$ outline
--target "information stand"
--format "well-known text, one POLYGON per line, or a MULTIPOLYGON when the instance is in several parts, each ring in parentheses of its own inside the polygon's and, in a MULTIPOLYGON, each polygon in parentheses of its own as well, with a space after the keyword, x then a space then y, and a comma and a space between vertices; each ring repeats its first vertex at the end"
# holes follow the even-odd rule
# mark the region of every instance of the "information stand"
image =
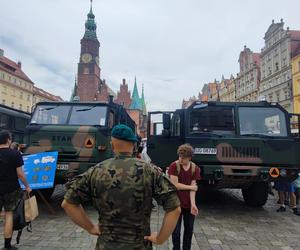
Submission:
MULTIPOLYGON (((53 208, 45 198, 40 190, 47 188, 53 188, 57 163, 58 152, 45 152, 41 153, 27 155, 23 155, 24 167, 24 172, 28 183, 31 189, 35 190, 46 206, 49 213, 54 214, 55 212, 53 208)), ((20 180, 20 184, 23 189, 26 188, 20 180)))

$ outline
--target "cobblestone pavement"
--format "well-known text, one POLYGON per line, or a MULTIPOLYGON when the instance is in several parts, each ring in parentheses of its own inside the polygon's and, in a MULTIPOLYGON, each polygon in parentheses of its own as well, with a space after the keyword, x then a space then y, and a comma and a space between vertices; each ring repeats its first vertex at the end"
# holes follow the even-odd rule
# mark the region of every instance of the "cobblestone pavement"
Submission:
MULTIPOLYGON (((285 250, 294 249, 300 249, 300 217, 293 214, 289 208, 285 213, 278 213, 275 211, 277 207, 276 203, 277 197, 269 196, 269 202, 262 208, 252 208, 244 205, 240 192, 236 190, 225 190, 223 191, 213 191, 207 192, 199 196, 199 215, 195 221, 195 224, 192 249, 267 249, 281 249, 285 250)), ((61 210, 60 205, 63 195, 63 189, 58 187, 52 198, 51 204, 57 212, 53 215, 49 214, 43 204, 39 202, 40 216, 33 223, 33 233, 23 232, 19 249, 24 250, 41 249, 45 250, 62 249, 70 249, 79 250, 94 249, 96 238, 88 234, 73 224, 61 210)), ((160 208, 153 211, 151 222, 152 231, 159 231, 164 211, 160 208)), ((92 207, 87 207, 88 213, 94 221, 97 221, 97 215, 92 207)), ((3 246, 3 222, 1 217, 0 222, 0 246, 3 246)), ((153 249, 172 249, 171 239, 167 243, 153 249)))

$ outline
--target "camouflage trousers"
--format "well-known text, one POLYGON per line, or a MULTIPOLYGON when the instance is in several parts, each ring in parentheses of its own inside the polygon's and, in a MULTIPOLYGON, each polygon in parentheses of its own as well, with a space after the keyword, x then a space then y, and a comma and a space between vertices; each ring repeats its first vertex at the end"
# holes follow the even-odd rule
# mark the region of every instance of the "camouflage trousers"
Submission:
POLYGON ((0 210, 1 212, 3 207, 4 207, 4 211, 14 211, 16 207, 21 196, 22 190, 20 189, 18 189, 10 193, 5 194, 1 194, 0 197, 0 210))
POLYGON ((147 241, 148 242, 134 244, 132 243, 118 243, 109 241, 107 242, 103 240, 101 236, 99 238, 98 236, 97 244, 95 250, 152 250, 152 246, 151 242, 147 241))

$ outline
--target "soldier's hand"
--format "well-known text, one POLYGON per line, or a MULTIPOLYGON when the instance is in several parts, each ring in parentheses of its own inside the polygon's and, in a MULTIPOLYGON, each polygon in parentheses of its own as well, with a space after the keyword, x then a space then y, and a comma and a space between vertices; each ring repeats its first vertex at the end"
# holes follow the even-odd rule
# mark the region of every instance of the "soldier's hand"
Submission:
POLYGON ((150 241, 155 244, 158 244, 157 239, 157 234, 158 233, 154 232, 149 236, 145 236, 144 239, 150 241))
POLYGON ((193 184, 189 186, 191 186, 191 191, 195 191, 195 193, 198 189, 198 188, 197 184, 193 184))
POLYGON ((94 225, 88 232, 92 235, 98 236, 102 234, 101 233, 99 229, 99 226, 98 225, 94 225))

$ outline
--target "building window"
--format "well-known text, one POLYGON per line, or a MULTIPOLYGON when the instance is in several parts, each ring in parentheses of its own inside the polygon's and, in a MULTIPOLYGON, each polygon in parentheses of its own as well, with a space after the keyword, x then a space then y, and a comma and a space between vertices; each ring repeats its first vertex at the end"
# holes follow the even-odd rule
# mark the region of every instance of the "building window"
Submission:
POLYGON ((12 108, 14 108, 14 102, 12 102, 11 105, 12 108))
POLYGON ((277 102, 280 102, 280 94, 281 93, 277 92, 276 93, 277 102))
POLYGON ((23 92, 21 90, 20 95, 20 99, 23 99, 23 92))
POLYGON ((277 61, 275 64, 275 70, 278 71, 279 69, 279 63, 277 61))
POLYGON ((268 74, 271 75, 272 73, 271 67, 268 67, 268 74))
POLYGON ((20 110, 22 110, 22 104, 20 104, 19 107, 20 110))
POLYGON ((89 68, 88 67, 84 67, 83 74, 89 74, 89 68))
POLYGON ((283 58, 283 66, 286 66, 286 58, 283 58))
POLYGON ((2 101, 3 106, 4 105, 6 104, 6 100, 4 98, 2 101))
POLYGON ((1 75, 3 80, 4 78, 5 80, 5 73, 3 73, 1 75))
POLYGON ((289 98, 289 92, 286 90, 284 91, 285 95, 285 100, 288 100, 289 98))
POLYGON ((30 94, 28 94, 27 97, 27 101, 30 101, 30 94))
POLYGON ((273 102, 273 95, 271 93, 269 96, 269 102, 273 102))
POLYGON ((8 81, 11 81, 11 76, 8 75, 8 81))
POLYGON ((300 70, 300 61, 298 61, 298 73, 300 70))

